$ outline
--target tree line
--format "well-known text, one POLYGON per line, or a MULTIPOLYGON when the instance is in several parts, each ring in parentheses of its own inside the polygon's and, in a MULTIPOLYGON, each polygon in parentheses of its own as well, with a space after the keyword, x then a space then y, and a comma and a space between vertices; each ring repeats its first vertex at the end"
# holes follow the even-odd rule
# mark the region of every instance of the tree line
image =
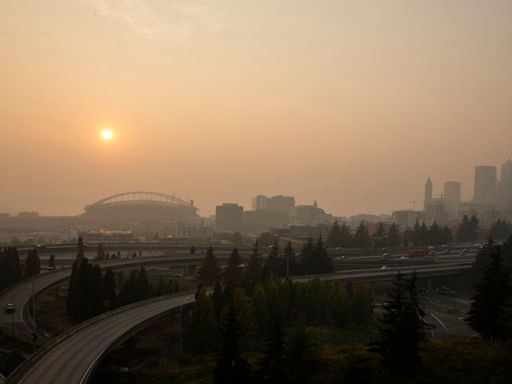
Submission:
POLYGON ((161 277, 155 287, 150 283, 145 267, 131 271, 129 277, 124 282, 120 272, 122 285, 118 288, 112 268, 108 267, 103 274, 99 265, 90 263, 83 253, 83 242, 79 239, 78 253, 71 272, 67 301, 67 312, 74 322, 80 322, 111 309, 138 301, 168 293, 178 292, 180 288, 173 279, 167 285, 161 277))
POLYGON ((379 224, 375 233, 370 234, 367 226, 362 221, 353 233, 348 225, 345 223, 340 224, 336 221, 331 228, 326 242, 328 247, 363 248, 397 247, 441 245, 451 242, 453 237, 451 229, 446 226, 442 227, 434 221, 431 226, 427 226, 424 221, 421 223, 417 220, 413 228, 407 228, 402 232, 398 225, 393 222, 388 228, 382 223, 379 224))
POLYGON ((40 273, 40 261, 37 249, 30 249, 25 260, 24 269, 22 266, 17 249, 18 248, 10 246, 5 248, 0 249, 0 290, 4 289, 20 281, 24 278, 30 277, 40 273))
POLYGON ((486 245, 478 254, 472 269, 472 277, 476 280, 475 293, 467 319, 470 326, 485 339, 493 341, 504 341, 512 339, 512 236, 502 245, 497 245, 490 239, 486 245))
POLYGON ((215 287, 211 296, 201 284, 196 294, 196 301, 191 311, 188 333, 190 347, 198 353, 217 352, 214 383, 262 382, 299 383, 311 374, 307 369, 310 360, 307 356, 309 341, 305 337, 304 327, 312 325, 337 327, 343 329, 349 326, 368 324, 371 320, 373 300, 371 288, 364 284, 343 284, 335 282, 327 283, 314 278, 306 283, 296 283, 288 279, 280 279, 275 276, 285 276, 286 264, 293 271, 315 270, 326 271, 328 255, 321 239, 314 242, 310 238, 298 256, 293 255, 293 249, 289 243, 281 253, 276 242, 263 262, 256 242, 248 262, 244 265, 236 248, 231 253, 226 267, 223 271, 218 264, 213 249, 209 248, 199 271, 199 277, 202 284, 215 287), (255 348, 260 348, 261 358, 252 365, 245 356, 255 348), (285 331, 292 328, 297 330, 287 337, 285 331), (255 346, 254 340, 266 340, 262 345, 255 346))

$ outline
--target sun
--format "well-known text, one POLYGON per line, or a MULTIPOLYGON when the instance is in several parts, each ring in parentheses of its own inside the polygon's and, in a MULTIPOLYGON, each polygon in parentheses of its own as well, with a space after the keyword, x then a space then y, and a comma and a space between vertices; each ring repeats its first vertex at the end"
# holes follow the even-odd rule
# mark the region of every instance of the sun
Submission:
POLYGON ((101 132, 101 137, 104 141, 108 141, 112 140, 114 135, 112 130, 108 129, 103 129, 101 132))

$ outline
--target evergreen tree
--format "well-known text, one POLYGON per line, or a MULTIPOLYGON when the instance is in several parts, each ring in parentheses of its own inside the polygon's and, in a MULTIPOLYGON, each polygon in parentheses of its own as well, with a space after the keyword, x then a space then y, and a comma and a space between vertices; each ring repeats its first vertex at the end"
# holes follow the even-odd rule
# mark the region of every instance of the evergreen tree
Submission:
POLYGON ((280 275, 279 266, 279 245, 276 239, 274 244, 271 248, 269 253, 265 261, 263 269, 262 276, 264 280, 268 278, 272 275, 280 275))
POLYGON ((25 277, 30 277, 40 273, 40 261, 37 249, 32 249, 30 250, 29 250, 26 258, 25 269, 25 277))
POLYGON ((137 294, 136 299, 135 301, 147 299, 151 297, 153 294, 152 290, 153 291, 152 287, 149 282, 148 278, 147 273, 144 267, 141 267, 138 274, 137 278, 136 289, 137 294))
POLYGON ((476 288, 476 292, 468 315, 467 320, 471 327, 485 339, 492 340, 502 340, 506 338, 506 325, 502 323, 505 316, 505 307, 511 297, 511 290, 510 273, 504 265, 502 255, 502 251, 500 246, 494 246, 491 251, 489 263, 484 266, 481 279, 476 288))
POLYGON ((259 360, 256 374, 258 383, 267 383, 280 384, 284 381, 286 374, 286 355, 287 351, 280 319, 277 317, 274 322, 270 336, 266 343, 263 353, 263 357, 259 360))
POLYGON ((379 328, 381 339, 377 344, 377 349, 381 354, 385 365, 397 379, 403 376, 407 376, 415 371, 418 367, 420 363, 419 354, 420 346, 426 339, 428 326, 424 319, 425 314, 419 306, 417 298, 416 285, 416 274, 409 280, 404 279, 400 273, 398 273, 394 282, 393 288, 390 294, 390 299, 384 309, 384 314, 379 320, 381 324, 379 328))
POLYGON ((248 262, 247 275, 247 279, 250 287, 254 287, 255 284, 260 280, 262 273, 262 263, 258 247, 258 240, 254 244, 253 249, 248 262))
POLYGON ((334 322, 335 325, 341 328, 344 328, 348 322, 350 317, 350 307, 348 295, 346 290, 344 286, 338 283, 332 284, 329 299, 329 310, 330 316, 334 322))
POLYGON ((104 279, 105 293, 106 309, 116 308, 117 304, 116 283, 114 275, 111 267, 108 267, 105 272, 104 279))
POLYGON ((364 284, 358 283, 360 284, 356 284, 351 302, 351 312, 353 321, 357 324, 366 324, 372 320, 373 312, 372 301, 373 303, 371 288, 364 284))
POLYGON ((213 298, 214 314, 217 321, 217 323, 220 319, 222 311, 223 308, 225 303, 223 290, 221 284, 217 281, 215 285, 212 297, 213 298))
POLYGON ((290 241, 288 241, 282 260, 284 272, 284 276, 288 277, 291 276, 296 275, 300 273, 300 266, 297 262, 293 248, 290 241))
POLYGON ((220 269, 217 263, 217 261, 211 244, 208 248, 206 255, 203 261, 199 271, 199 279, 202 284, 206 286, 210 286, 214 284, 220 280, 220 269))
POLYGON ((361 248, 366 248, 371 246, 370 236, 368 230, 368 229, 364 224, 364 222, 361 222, 357 229, 355 234, 354 236, 353 243, 354 247, 361 248))
POLYGON ((457 231, 457 240, 460 242, 465 242, 476 241, 479 227, 479 220, 474 215, 470 218, 466 215, 464 215, 463 219, 457 231))
POLYGON ((220 328, 221 344, 221 348, 218 354, 215 368, 213 382, 216 384, 237 384, 250 382, 250 364, 243 358, 240 350, 239 341, 241 334, 238 318, 234 305, 231 304, 226 319, 220 328))
POLYGON ((207 293, 206 289, 203 286, 198 292, 195 303, 192 310, 191 327, 194 343, 197 349, 201 349, 203 351, 213 345, 214 340, 216 336, 216 330, 217 326, 215 321, 214 306, 212 299, 207 293))
POLYGON ((105 253, 104 248, 102 244, 99 244, 97 248, 97 251, 96 260, 98 260, 100 261, 105 259, 105 253))
POLYGON ((321 235, 318 239, 314 249, 314 273, 327 273, 331 272, 333 268, 332 265, 332 260, 328 253, 327 248, 324 246, 321 235))
POLYGON ((340 247, 344 245, 343 242, 343 236, 342 231, 339 225, 337 220, 336 220, 330 230, 326 243, 328 247, 340 247))
POLYGON ((507 238, 511 236, 512 234, 512 225, 505 220, 499 219, 497 221, 493 223, 489 231, 489 236, 494 239, 497 240, 502 240, 507 238))
POLYGON ((400 244, 400 231, 398 225, 394 223, 392 223, 389 229, 388 234, 388 246, 393 247, 398 247, 400 244))
POLYGON ((299 326, 289 344, 287 355, 287 378, 286 382, 292 384, 304 384, 309 383, 313 372, 313 348, 311 343, 306 334, 304 326, 299 326))
POLYGON ((55 267, 55 255, 53 254, 51 254, 49 260, 48 267, 52 269, 56 268, 55 267))
POLYGON ((227 291, 232 290, 236 287, 240 286, 242 281, 243 275, 240 265, 242 264, 242 260, 240 256, 237 248, 235 247, 232 252, 229 258, 227 267, 224 272, 224 281, 227 291))
POLYGON ((86 294, 86 298, 87 312, 86 318, 90 318, 103 312, 105 308, 105 287, 103 278, 102 273, 100 268, 97 264, 92 266, 89 274, 89 286, 90 288, 86 294))
POLYGON ((303 246, 301 253, 301 263, 303 267, 303 272, 306 274, 310 274, 314 273, 313 267, 315 263, 315 249, 312 238, 310 236, 307 241, 303 246))

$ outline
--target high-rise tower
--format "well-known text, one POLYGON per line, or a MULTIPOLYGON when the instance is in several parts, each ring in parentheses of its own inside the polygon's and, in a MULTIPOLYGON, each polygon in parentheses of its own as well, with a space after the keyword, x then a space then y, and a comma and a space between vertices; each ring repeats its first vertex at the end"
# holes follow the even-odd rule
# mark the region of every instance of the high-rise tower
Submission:
POLYGON ((475 176, 474 195, 473 202, 481 204, 495 204, 496 202, 497 174, 497 170, 495 166, 475 166, 475 176))
POLYGON ((433 185, 431 180, 429 176, 425 184, 424 193, 424 207, 426 211, 426 205, 432 201, 433 191, 433 185))

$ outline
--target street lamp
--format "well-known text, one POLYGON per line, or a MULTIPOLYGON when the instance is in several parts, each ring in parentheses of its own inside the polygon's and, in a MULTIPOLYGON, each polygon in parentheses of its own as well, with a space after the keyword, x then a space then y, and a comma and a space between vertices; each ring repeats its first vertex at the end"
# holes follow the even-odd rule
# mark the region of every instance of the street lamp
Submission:
POLYGON ((184 297, 186 298, 181 302, 180 307, 180 321, 179 340, 179 354, 180 358, 182 354, 183 340, 183 334, 182 330, 183 326, 183 305, 188 301, 188 297, 184 297))

